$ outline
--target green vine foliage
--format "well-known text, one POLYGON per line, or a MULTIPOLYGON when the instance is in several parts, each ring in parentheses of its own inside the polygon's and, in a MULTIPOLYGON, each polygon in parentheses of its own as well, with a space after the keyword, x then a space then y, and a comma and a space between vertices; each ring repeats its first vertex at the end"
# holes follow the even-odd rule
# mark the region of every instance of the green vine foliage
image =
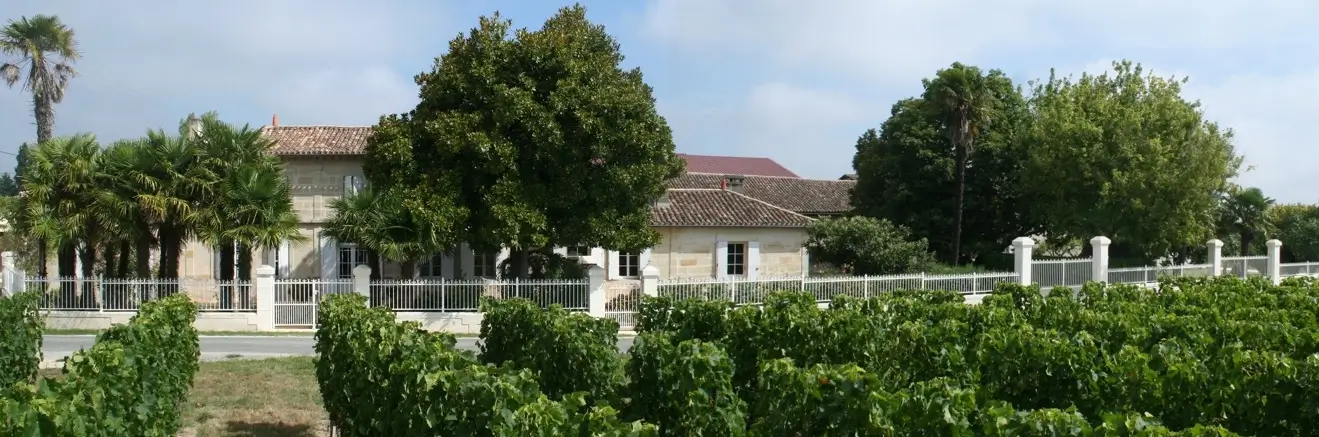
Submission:
POLYGON ((449 435, 859 436, 1085 436, 1310 436, 1319 423, 1319 281, 1292 278, 1277 286, 1265 280, 1174 278, 1153 288, 1091 283, 1076 291, 1004 285, 978 305, 966 305, 955 292, 897 291, 862 300, 839 295, 823 308, 814 293, 772 292, 757 306, 717 300, 644 299, 639 312, 641 332, 618 374, 614 324, 519 300, 487 301, 480 358, 454 351, 452 337, 423 332, 414 324, 397 324, 388 310, 367 309, 357 296, 335 296, 322 309, 318 370, 330 417, 348 436, 449 435))
POLYGON ((199 346, 195 328, 196 306, 182 294, 143 304, 138 314, 126 325, 117 325, 101 334, 91 349, 75 353, 65 363, 62 379, 42 379, 34 385, 18 384, 9 389, 0 400, 0 436, 60 436, 171 437, 176 435, 181 427, 180 416, 198 368, 199 346))
POLYGON ((22 292, 10 297, 0 297, 0 336, 0 391, 17 383, 30 383, 35 381, 41 356, 43 321, 39 310, 40 294, 35 292, 22 292))
POLYGON ((482 302, 481 349, 481 362, 497 365, 506 364, 515 368, 528 370, 538 375, 541 390, 552 399, 560 399, 573 392, 587 392, 589 401, 610 401, 623 383, 622 362, 618 354, 617 337, 619 326, 616 320, 605 318, 595 318, 583 313, 567 311, 557 306, 544 309, 530 300, 517 298, 503 300, 487 299, 482 302))
MULTIPOLYGON (((655 428, 639 422, 623 423, 613 408, 603 404, 587 407, 588 391, 570 392, 553 401, 540 388, 545 373, 517 367, 518 360, 507 360, 499 366, 482 364, 474 355, 454 349, 455 339, 451 334, 426 332, 416 322, 396 322, 391 310, 366 307, 366 298, 356 294, 332 295, 320 305, 318 315, 321 326, 316 334, 316 372, 326 411, 341 436, 476 436, 654 436, 655 428)), ((577 325, 571 320, 557 326, 537 322, 536 326, 565 333, 577 325)), ((600 343, 603 334, 583 331, 581 337, 600 343)), ((615 350, 612 365, 616 380, 622 376, 615 350)), ((568 374, 574 368, 553 369, 568 374)), ((616 336, 617 324, 609 335, 616 336)), ((513 343, 498 343, 513 348, 513 343)))

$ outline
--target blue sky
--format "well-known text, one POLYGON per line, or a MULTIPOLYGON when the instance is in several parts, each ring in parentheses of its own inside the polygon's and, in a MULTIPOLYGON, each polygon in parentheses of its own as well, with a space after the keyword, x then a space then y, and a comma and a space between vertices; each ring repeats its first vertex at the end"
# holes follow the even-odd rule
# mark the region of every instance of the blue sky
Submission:
MULTIPOLYGON (((1021 82, 1047 76, 1051 67, 1063 73, 1100 72, 1114 59, 1129 58, 1161 73, 1191 77, 1185 96, 1201 100, 1209 117, 1235 130, 1237 147, 1252 168, 1239 179, 1285 202, 1317 202, 1319 148, 1308 129, 1319 110, 1319 52, 1312 23, 1319 21, 1319 3, 1296 1, 1108 1, 838 0, 647 0, 584 2, 592 19, 605 25, 620 42, 628 65, 642 67, 672 128, 679 152, 770 157, 806 177, 833 178, 850 171, 856 136, 884 120, 893 101, 920 93, 920 80, 955 60, 1003 70, 1021 82)), ((141 135, 147 128, 172 127, 189 112, 215 110, 227 121, 263 126, 277 113, 282 124, 368 125, 381 114, 408 111, 417 101, 412 76, 427 69, 453 37, 475 25, 479 16, 498 10, 520 27, 536 27, 563 3, 552 2, 408 0, 381 2, 338 0, 228 1, 224 2, 9 0, 0 20, 39 13, 57 14, 78 31, 84 55, 66 101, 57 107, 57 135, 92 131, 104 142, 141 135)), ((12 152, 35 136, 28 97, 17 90, 0 89, 0 152, 12 152)), ((0 168, 12 168, 12 156, 0 155, 0 168)))

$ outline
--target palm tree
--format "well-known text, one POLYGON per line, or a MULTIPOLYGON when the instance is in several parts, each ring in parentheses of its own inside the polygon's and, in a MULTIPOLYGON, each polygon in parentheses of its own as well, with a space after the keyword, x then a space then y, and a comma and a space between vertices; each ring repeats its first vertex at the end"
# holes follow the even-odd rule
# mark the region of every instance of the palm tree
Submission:
POLYGON ((97 210, 106 215, 106 220, 117 246, 107 246, 107 272, 113 272, 113 277, 125 277, 147 278, 151 277, 150 252, 155 245, 154 225, 152 215, 141 198, 159 190, 158 181, 152 177, 154 171, 152 157, 147 151, 148 143, 143 139, 118 141, 102 153, 105 172, 115 176, 97 200, 97 210))
MULTIPOLYGON (((387 191, 379 191, 368 185, 356 193, 331 201, 330 206, 335 212, 326 225, 325 233, 339 241, 353 242, 368 249, 368 263, 374 267, 378 267, 380 259, 401 263, 402 277, 409 278, 415 276, 418 263, 456 245, 456 239, 453 234, 414 214, 404 201, 387 191)), ((373 277, 377 275, 378 268, 373 268, 372 273, 373 277)))
POLYGON ((0 32, 0 53, 19 57, 17 61, 0 64, 0 75, 10 87, 21 81, 25 90, 31 93, 35 120, 37 127, 37 143, 41 144, 51 139, 54 125, 54 105, 63 100, 69 80, 77 75, 72 65, 79 57, 74 31, 62 23, 57 16, 37 15, 10 21, 0 32))
MULTIPOLYGON (((237 260, 237 279, 251 281, 252 250, 257 249, 275 249, 285 241, 304 243, 307 239, 299 233, 299 218, 293 208, 291 197, 291 188, 285 178, 282 163, 267 152, 274 144, 258 131, 246 126, 237 128, 213 118, 204 118, 199 136, 204 152, 205 165, 217 179, 218 188, 211 191, 203 203, 198 231, 202 240, 219 248, 222 280, 234 280, 234 265, 237 260)), ((221 305, 232 305, 232 297, 228 287, 223 287, 221 305)))
POLYGON ((141 179, 149 181, 155 190, 138 194, 138 198, 154 223, 159 250, 158 277, 168 279, 178 278, 181 251, 187 240, 196 234, 197 226, 202 219, 202 202, 214 187, 214 183, 217 179, 204 164, 204 157, 197 141, 190 138, 182 132, 178 135, 167 134, 162 130, 155 130, 147 133, 142 151, 150 163, 141 179))
POLYGON ((985 77, 979 68, 954 62, 950 68, 938 71, 934 79, 924 81, 925 92, 923 99, 931 103, 944 121, 943 126, 955 149, 956 159, 955 217, 951 261, 954 265, 960 264, 960 257, 964 196, 968 163, 981 129, 989 120, 994 104, 994 98, 987 86, 985 77))
POLYGON ((1274 227, 1267 211, 1275 204, 1275 200, 1265 196, 1259 188, 1248 188, 1232 187, 1227 193, 1221 204, 1220 221, 1219 227, 1223 231, 1237 234, 1240 239, 1240 256, 1247 256, 1251 244, 1260 236, 1266 236, 1273 231, 1274 227))
MULTIPOLYGON (((106 224, 94 205, 111 178, 107 177, 101 166, 100 148, 94 136, 86 133, 69 137, 56 138, 38 145, 27 170, 26 197, 28 222, 25 229, 33 236, 47 242, 56 248, 59 274, 63 279, 76 276, 93 277, 98 250, 106 233, 106 224), (80 271, 76 271, 79 261, 82 265, 80 271)), ((73 302, 74 282, 60 286, 66 305, 73 302)), ((89 288, 83 291, 84 304, 93 304, 94 290, 89 288)))

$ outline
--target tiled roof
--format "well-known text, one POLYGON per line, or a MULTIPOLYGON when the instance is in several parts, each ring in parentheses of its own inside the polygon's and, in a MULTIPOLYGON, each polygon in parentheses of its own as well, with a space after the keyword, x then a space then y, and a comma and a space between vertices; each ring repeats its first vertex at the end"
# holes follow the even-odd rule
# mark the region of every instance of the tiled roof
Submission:
POLYGON ((797 178, 796 174, 769 158, 716 156, 681 154, 677 155, 686 161, 686 172, 693 173, 726 174, 770 176, 797 178))
POLYGON ((652 226, 665 227, 806 227, 811 223, 812 219, 732 191, 717 189, 672 189, 667 192, 668 202, 652 208, 651 221, 652 226))
MULTIPOLYGON (((857 182, 848 180, 824 180, 793 178, 753 176, 745 176, 741 192, 745 195, 800 214, 812 215, 823 214, 838 214, 850 211, 850 192, 857 182)), ((720 189, 725 176, 714 174, 692 174, 688 173, 671 180, 667 186, 674 189, 720 189)))
POLYGON ((270 150, 272 154, 279 156, 302 155, 363 155, 367 139, 372 131, 372 126, 267 126, 261 128, 263 134, 277 144, 270 150))

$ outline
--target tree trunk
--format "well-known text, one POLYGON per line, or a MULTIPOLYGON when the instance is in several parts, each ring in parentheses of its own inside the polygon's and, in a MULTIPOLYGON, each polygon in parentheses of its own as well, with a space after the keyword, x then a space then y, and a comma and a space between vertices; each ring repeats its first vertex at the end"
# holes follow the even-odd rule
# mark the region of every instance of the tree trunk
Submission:
POLYGON ((250 245, 239 243, 236 250, 237 270, 237 277, 239 284, 237 288, 239 304, 239 309, 255 309, 252 298, 253 299, 255 291, 252 283, 252 248, 250 245))
POLYGON ((140 235, 134 243, 135 247, 134 251, 135 261, 135 277, 141 279, 149 278, 152 276, 151 267, 151 240, 149 234, 140 235))
MULTIPOLYGON (((54 119, 53 102, 51 102, 39 93, 33 92, 34 117, 37 128, 37 140, 38 144, 45 143, 53 137, 53 125, 54 119)), ((45 86, 55 86, 55 84, 48 84, 45 86)))
POLYGON ((966 176, 966 169, 968 157, 968 151, 966 145, 959 145, 957 149, 956 163, 957 167, 954 228, 951 261, 954 266, 960 265, 960 249, 963 219, 963 205, 966 176))
POLYGON ((219 301, 220 309, 232 309, 234 302, 234 290, 233 283, 235 271, 235 251, 234 242, 230 240, 224 240, 218 245, 219 267, 220 292, 219 301))
POLYGON ((1253 242, 1254 237, 1252 232, 1247 231, 1243 231, 1240 235, 1240 256, 1249 256, 1250 246, 1253 242))
POLYGON ((166 297, 176 294, 178 290, 179 266, 179 259, 182 243, 182 232, 176 224, 167 222, 161 225, 159 232, 160 250, 160 258, 157 277, 161 280, 157 297, 166 297))
POLYGON ((48 262, 49 256, 48 251, 48 245, 46 239, 38 239, 37 255, 38 259, 37 270, 38 277, 45 279, 48 275, 48 262))
POLYGON ((60 284, 59 288, 61 300, 60 307, 68 309, 77 308, 77 295, 78 283, 75 277, 79 275, 76 269, 77 260, 75 247, 68 245, 60 247, 57 251, 57 272, 60 279, 60 284))
POLYGON ((372 280, 380 280, 381 278, 383 267, 379 255, 373 250, 367 250, 367 263, 371 270, 369 278, 372 280))
MULTIPOLYGON (((102 276, 108 278, 116 278, 118 262, 120 256, 118 243, 111 243, 106 245, 105 249, 101 258, 105 264, 102 276)), ((123 254, 123 256, 127 256, 127 254, 123 254)))
POLYGON ((119 242, 119 253, 118 264, 115 269, 117 278, 128 278, 131 272, 131 267, 130 260, 132 252, 132 242, 128 240, 123 240, 119 242))
POLYGON ((101 281, 90 280, 95 277, 95 268, 97 260, 97 251, 96 246, 89 244, 76 254, 81 262, 81 275, 84 280, 81 284, 81 303, 84 308, 97 308, 97 294, 96 283, 101 281))

